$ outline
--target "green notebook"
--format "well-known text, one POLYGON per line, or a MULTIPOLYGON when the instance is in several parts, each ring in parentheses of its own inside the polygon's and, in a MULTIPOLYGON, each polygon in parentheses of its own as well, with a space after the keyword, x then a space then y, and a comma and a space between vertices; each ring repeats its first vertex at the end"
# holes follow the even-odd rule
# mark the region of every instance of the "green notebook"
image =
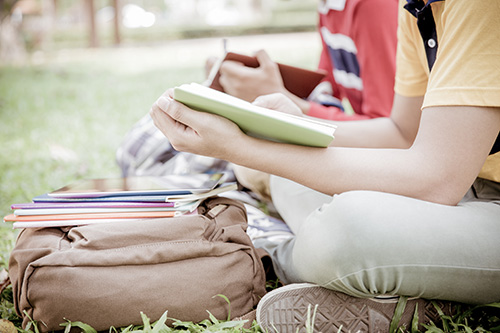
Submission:
POLYGON ((334 133, 336 126, 307 118, 292 115, 256 106, 250 103, 227 94, 195 83, 184 84, 174 89, 174 99, 196 110, 208 112, 220 115, 234 122, 248 135, 273 141, 316 147, 326 147, 332 142, 334 133))

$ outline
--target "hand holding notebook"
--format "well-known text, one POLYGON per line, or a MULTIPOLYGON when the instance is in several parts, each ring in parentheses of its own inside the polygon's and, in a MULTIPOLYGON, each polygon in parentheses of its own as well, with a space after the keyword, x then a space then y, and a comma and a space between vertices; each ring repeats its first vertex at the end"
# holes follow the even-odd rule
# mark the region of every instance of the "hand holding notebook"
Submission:
POLYGON ((193 109, 216 114, 224 117, 232 121, 238 125, 240 129, 249 135, 267 140, 316 147, 326 147, 331 143, 336 126, 304 117, 300 117, 274 110, 262 108, 245 101, 221 92, 195 83, 185 84, 175 88, 173 94, 174 99, 193 109))

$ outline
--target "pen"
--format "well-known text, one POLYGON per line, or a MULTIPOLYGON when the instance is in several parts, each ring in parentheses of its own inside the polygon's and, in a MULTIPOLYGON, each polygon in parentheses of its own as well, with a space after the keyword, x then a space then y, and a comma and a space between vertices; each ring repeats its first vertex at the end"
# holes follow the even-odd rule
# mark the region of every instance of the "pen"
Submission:
POLYGON ((227 39, 225 38, 223 38, 222 41, 224 54, 228 53, 227 52, 227 39))

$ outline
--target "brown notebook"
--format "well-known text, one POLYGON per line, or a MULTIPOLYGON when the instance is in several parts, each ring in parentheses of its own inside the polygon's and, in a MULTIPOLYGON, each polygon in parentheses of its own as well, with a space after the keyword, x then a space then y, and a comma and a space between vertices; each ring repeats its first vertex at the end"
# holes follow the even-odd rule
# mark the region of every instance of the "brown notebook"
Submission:
MULTIPOLYGON (((307 98, 316 86, 323 80, 326 75, 325 71, 313 71, 279 63, 278 66, 286 89, 295 95, 302 98, 307 98)), ((259 63, 255 57, 248 56, 236 53, 228 52, 221 62, 215 66, 219 67, 222 62, 226 60, 230 60, 243 63, 245 66, 255 68, 259 67, 259 63)), ((224 91, 219 82, 220 73, 216 71, 209 88, 212 88, 220 91, 224 91)))

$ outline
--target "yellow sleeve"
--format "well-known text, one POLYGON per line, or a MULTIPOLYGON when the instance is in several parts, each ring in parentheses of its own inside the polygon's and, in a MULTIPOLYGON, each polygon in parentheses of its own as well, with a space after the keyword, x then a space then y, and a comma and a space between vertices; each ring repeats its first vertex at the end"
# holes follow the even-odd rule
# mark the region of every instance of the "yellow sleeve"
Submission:
POLYGON ((447 0, 439 3, 433 9, 438 35, 438 51, 435 64, 430 75, 427 92, 425 96, 423 107, 434 106, 466 105, 471 106, 500 106, 500 1, 482 0, 467 1, 461 0, 447 0))
POLYGON ((423 42, 416 24, 416 18, 409 13, 403 6, 407 0, 399 0, 398 39, 398 43, 396 57, 396 65, 395 92, 403 96, 411 97, 424 95, 426 91, 429 72, 423 42))

